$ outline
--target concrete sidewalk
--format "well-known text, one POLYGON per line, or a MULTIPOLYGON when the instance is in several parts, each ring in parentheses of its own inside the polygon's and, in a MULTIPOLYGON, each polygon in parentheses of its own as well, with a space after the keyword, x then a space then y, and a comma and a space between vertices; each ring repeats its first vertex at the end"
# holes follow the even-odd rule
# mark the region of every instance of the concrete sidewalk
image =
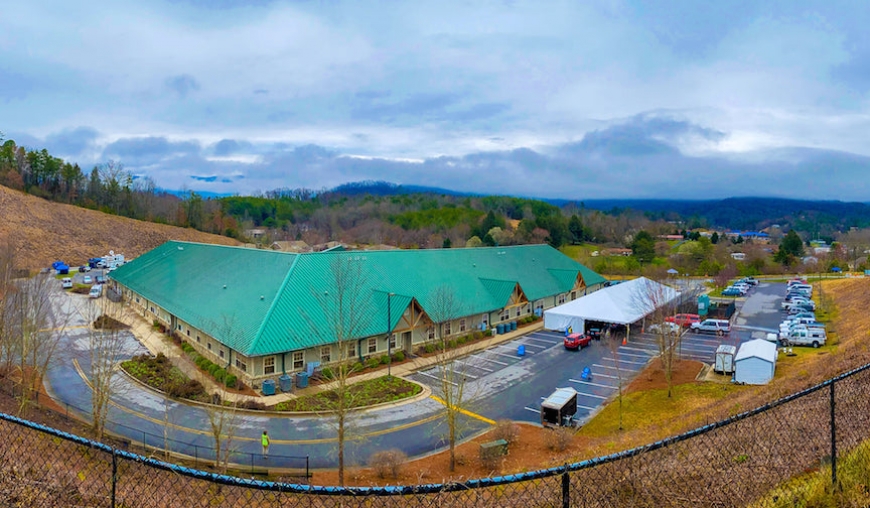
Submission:
MULTIPOLYGON (((187 376, 202 383, 208 392, 220 395, 223 400, 236 402, 255 401, 270 406, 292 399, 337 387, 337 382, 323 383, 299 390, 294 388, 293 393, 280 393, 270 396, 251 396, 227 391, 210 377, 200 370, 171 338, 157 330, 148 322, 144 316, 136 312, 128 305, 112 303, 113 313, 121 321, 130 326, 130 330, 134 337, 153 354, 163 353, 178 368, 187 376)), ((449 355, 453 358, 466 356, 516 338, 543 328, 543 319, 508 333, 492 336, 458 348, 449 355)), ((434 354, 426 357, 418 357, 391 366, 392 375, 402 377, 438 364, 439 355, 434 354)), ((348 383, 356 383, 385 376, 388 368, 384 366, 378 369, 353 376, 348 379, 348 383)))

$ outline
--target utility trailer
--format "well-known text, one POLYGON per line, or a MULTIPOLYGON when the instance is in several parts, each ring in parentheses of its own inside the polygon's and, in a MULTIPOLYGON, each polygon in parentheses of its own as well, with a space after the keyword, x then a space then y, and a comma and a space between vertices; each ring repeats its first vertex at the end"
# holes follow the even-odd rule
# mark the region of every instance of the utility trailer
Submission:
POLYGON ((558 388, 548 397, 541 403, 541 423, 543 427, 575 426, 574 416, 577 411, 577 392, 572 387, 566 388, 558 388))

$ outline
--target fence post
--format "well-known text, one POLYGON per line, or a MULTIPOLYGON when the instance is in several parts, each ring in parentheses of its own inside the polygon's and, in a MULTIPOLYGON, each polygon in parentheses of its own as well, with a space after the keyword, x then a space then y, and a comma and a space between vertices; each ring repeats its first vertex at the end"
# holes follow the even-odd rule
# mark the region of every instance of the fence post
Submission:
POLYGON ((567 463, 564 467, 564 471, 562 475, 562 508, 570 508, 570 480, 567 463))
POLYGON ((837 489, 837 459, 836 436, 835 404, 835 382, 832 381, 830 387, 830 422, 831 444, 831 462, 832 488, 837 489))
POLYGON ((307 484, 310 480, 309 460, 309 456, 306 456, 306 465, 305 469, 306 475, 306 482, 307 484))
POLYGON ((115 451, 113 447, 112 452, 112 467, 111 500, 111 504, 112 508, 116 507, 116 493, 117 471, 117 459, 115 451))

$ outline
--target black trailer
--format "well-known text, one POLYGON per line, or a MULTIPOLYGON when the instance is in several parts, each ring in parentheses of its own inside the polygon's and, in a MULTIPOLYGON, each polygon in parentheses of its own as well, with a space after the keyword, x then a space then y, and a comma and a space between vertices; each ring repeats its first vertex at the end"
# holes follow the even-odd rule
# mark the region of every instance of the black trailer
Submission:
POLYGON ((574 416, 577 410, 577 392, 572 387, 566 388, 559 388, 543 401, 541 405, 541 423, 544 427, 567 426, 574 426, 574 416))

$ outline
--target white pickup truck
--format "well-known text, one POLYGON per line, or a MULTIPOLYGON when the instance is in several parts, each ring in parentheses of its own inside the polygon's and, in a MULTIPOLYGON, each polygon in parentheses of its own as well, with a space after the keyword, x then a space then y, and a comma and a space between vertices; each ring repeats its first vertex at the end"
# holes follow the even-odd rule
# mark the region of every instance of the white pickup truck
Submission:
POLYGON ((793 328, 785 335, 780 334, 780 342, 782 346, 790 346, 794 345, 801 346, 810 346, 817 348, 826 343, 826 331, 822 328, 808 328, 799 326, 793 328))

